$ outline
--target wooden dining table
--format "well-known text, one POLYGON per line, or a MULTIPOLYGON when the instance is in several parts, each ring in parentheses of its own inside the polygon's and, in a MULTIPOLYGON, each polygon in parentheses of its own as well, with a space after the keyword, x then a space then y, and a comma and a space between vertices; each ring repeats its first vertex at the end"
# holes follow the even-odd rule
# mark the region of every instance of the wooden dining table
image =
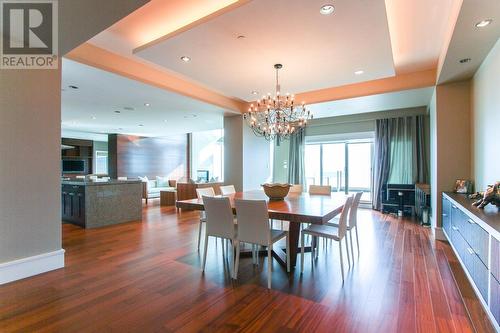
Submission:
MULTIPOLYGON (((230 200, 234 212, 237 216, 234 203, 234 199, 257 200, 266 200, 268 204, 269 219, 289 221, 290 255, 291 267, 295 267, 297 255, 299 251, 300 223, 313 224, 323 224, 329 221, 341 212, 345 203, 345 196, 336 194, 328 195, 311 195, 307 193, 291 193, 283 200, 277 201, 273 200, 269 200, 263 191, 255 190, 256 191, 238 192, 227 196, 230 200)), ((199 210, 204 210, 203 199, 198 199, 182 200, 176 202, 176 207, 180 209, 199 210)), ((276 246, 273 249, 273 255, 282 265, 286 266, 286 254, 283 248, 276 246)))

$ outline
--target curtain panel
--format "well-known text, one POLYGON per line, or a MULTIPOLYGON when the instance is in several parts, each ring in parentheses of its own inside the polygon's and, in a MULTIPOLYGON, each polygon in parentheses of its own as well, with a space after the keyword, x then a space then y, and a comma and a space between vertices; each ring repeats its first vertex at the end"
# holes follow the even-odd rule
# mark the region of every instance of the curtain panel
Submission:
POLYGON ((296 184, 305 185, 305 164, 304 160, 305 152, 305 130, 301 129, 290 136, 289 156, 288 171, 288 182, 291 184, 296 184))
POLYGON ((428 183, 429 179, 428 157, 427 118, 425 115, 385 119, 376 120, 375 141, 374 172, 373 177, 373 209, 382 210, 382 188, 386 183, 401 184, 428 183))

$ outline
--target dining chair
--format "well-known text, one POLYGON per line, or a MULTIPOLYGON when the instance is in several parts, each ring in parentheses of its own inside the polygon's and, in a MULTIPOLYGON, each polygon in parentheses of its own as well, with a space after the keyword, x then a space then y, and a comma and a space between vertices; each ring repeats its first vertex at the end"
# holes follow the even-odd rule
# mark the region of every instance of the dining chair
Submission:
POLYGON ((290 187, 289 192, 290 193, 302 193, 303 191, 303 186, 299 184, 294 184, 290 187))
POLYGON ((223 186, 220 186, 220 190, 222 195, 224 196, 236 193, 236 191, 234 185, 227 185, 223 186))
MULTIPOLYGON (((351 250, 352 257, 354 261, 353 240, 352 235, 352 231, 354 228, 355 232, 358 256, 360 252, 359 241, 357 223, 357 213, 359 205, 363 192, 357 192, 354 196, 353 201, 351 207, 349 211, 347 229, 349 233, 349 239, 351 250)), ((330 222, 327 222, 326 225, 337 227, 339 227, 339 219, 335 219, 330 222)))
POLYGON ((309 194, 314 195, 331 195, 331 186, 327 185, 323 186, 319 185, 310 185, 309 188, 309 194))
MULTIPOLYGON (((320 237, 326 239, 331 239, 338 242, 339 244, 340 263, 341 267, 342 280, 344 283, 344 270, 342 248, 342 241, 345 237, 347 230, 347 215, 350 209, 353 199, 351 195, 346 200, 339 219, 339 228, 323 224, 320 225, 316 224, 312 224, 307 228, 302 231, 301 240, 301 274, 303 273, 304 265, 304 235, 310 235, 316 237, 320 237)), ((349 258, 347 241, 345 241, 346 252, 349 264, 350 266, 350 260, 349 258)), ((311 255, 311 264, 313 264, 314 258, 314 252, 312 248, 311 255)))
POLYGON ((240 251, 240 242, 249 243, 253 245, 267 246, 268 256, 268 288, 271 289, 272 255, 272 250, 273 244, 283 238, 286 238, 287 270, 289 273, 290 269, 289 235, 288 231, 278 230, 272 229, 270 223, 267 202, 264 200, 241 200, 235 199, 235 205, 238 222, 238 232, 236 244, 236 255, 234 273, 233 278, 237 279, 240 251))
MULTIPOLYGON (((208 237, 210 236, 220 238, 223 240, 231 241, 234 250, 234 245, 237 241, 237 224, 234 223, 234 217, 229 198, 223 197, 203 196, 202 198, 206 214, 206 224, 204 250, 202 269, 203 273, 205 270, 206 261, 208 246, 208 237)), ((234 273, 234 251, 228 251, 229 252, 233 253, 230 268, 232 277, 234 273)))
MULTIPOLYGON (((205 188, 198 188, 197 187, 196 192, 198 199, 200 199, 204 196, 208 196, 211 197, 215 196, 215 192, 213 188, 211 187, 207 187, 205 188)), ((200 211, 199 225, 198 236, 197 249, 199 252, 200 246, 202 229, 202 225, 206 222, 205 211, 200 211)))

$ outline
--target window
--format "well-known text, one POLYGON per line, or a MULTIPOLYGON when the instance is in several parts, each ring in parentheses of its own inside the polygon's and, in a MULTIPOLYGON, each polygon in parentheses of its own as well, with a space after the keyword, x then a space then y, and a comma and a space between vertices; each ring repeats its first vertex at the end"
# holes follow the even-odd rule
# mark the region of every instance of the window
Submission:
POLYGON ((313 185, 330 185, 333 192, 344 192, 346 193, 363 191, 364 193, 362 200, 367 201, 371 200, 372 159, 373 143, 373 139, 368 139, 364 140, 356 140, 337 142, 306 144, 305 153, 305 162, 306 186, 313 185))
POLYGON ((191 177, 195 180, 206 181, 207 177, 209 181, 223 181, 223 160, 224 138, 224 134, 223 129, 217 129, 213 130, 192 133, 191 150, 191 177))
POLYGON ((106 151, 101 151, 97 150, 96 152, 95 150, 95 167, 94 174, 103 174, 107 175, 108 173, 108 152, 106 151))

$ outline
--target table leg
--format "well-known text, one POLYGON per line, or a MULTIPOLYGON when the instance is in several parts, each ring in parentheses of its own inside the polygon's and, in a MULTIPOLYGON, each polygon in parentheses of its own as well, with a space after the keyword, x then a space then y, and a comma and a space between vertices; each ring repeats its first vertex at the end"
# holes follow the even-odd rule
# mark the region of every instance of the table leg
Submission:
POLYGON ((297 254, 299 251, 300 228, 300 223, 289 222, 289 233, 290 241, 289 239, 290 255, 290 267, 295 267, 296 264, 297 254))

